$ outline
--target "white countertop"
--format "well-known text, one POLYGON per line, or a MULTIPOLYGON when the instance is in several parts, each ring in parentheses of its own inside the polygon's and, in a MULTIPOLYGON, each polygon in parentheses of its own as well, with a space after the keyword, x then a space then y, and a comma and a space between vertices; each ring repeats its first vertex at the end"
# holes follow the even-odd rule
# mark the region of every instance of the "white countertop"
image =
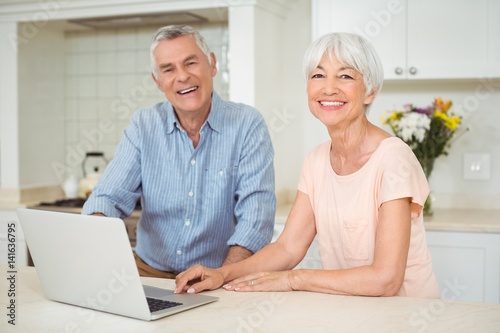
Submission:
MULTIPOLYGON (((494 233, 500 233, 500 210, 476 209, 436 209, 433 215, 429 216, 424 216, 424 223, 427 231, 446 231, 469 232, 494 233)), ((288 204, 277 206, 277 216, 276 223, 284 223, 291 207, 292 206, 288 204)))
POLYGON ((471 232, 494 233, 500 233, 500 210, 462 209, 437 209, 432 216, 424 216, 424 221, 426 230, 431 231, 452 231, 471 232))
MULTIPOLYGON (((256 293, 242 293, 230 292, 219 289, 205 294, 221 297, 219 301, 194 309, 152 322, 148 322, 99 312, 79 310, 77 307, 47 300, 43 294, 34 267, 26 267, 18 270, 16 292, 16 326, 7 325, 7 317, 3 315, 0 324, 0 332, 63 332, 70 327, 81 332, 183 332, 215 332, 220 333, 235 332, 309 332, 384 332, 467 332, 500 332, 500 304, 470 303, 447 300, 435 300, 401 297, 366 297, 340 296, 308 292, 256 293)), ((142 278, 143 283, 171 289, 174 285, 173 280, 142 278)), ((6 266, 1 266, 0 290, 7 290, 6 266)), ((5 310, 8 299, 6 294, 0 296, 0 307, 5 310)))

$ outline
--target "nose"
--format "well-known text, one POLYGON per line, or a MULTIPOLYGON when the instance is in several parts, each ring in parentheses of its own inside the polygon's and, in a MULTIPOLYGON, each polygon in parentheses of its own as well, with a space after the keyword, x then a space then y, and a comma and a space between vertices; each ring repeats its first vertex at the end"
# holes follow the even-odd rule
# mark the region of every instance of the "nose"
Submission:
POLYGON ((324 80, 323 92, 327 95, 333 95, 337 93, 338 93, 338 87, 335 81, 336 80, 329 79, 328 80, 324 80))
POLYGON ((184 68, 180 68, 178 71, 177 76, 177 80, 181 82, 185 82, 189 79, 190 75, 188 71, 187 72, 184 68))

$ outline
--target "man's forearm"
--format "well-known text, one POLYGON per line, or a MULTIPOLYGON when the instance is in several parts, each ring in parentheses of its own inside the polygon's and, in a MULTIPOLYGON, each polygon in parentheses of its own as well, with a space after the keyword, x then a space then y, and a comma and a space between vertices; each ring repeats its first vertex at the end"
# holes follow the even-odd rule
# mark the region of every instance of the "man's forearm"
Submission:
POLYGON ((236 245, 229 247, 229 250, 225 260, 224 261, 223 266, 243 260, 253 255, 253 252, 243 247, 236 245))

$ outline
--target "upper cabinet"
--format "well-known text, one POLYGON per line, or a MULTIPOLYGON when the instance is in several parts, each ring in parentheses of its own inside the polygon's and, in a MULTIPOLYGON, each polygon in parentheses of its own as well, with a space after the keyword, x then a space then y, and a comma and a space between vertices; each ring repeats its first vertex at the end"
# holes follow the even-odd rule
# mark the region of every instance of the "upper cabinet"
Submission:
POLYGON ((364 0, 354 1, 344 0, 313 0, 313 39, 329 32, 342 31, 354 32, 368 38, 377 50, 383 62, 386 79, 462 79, 500 77, 500 1, 496 0, 364 0))

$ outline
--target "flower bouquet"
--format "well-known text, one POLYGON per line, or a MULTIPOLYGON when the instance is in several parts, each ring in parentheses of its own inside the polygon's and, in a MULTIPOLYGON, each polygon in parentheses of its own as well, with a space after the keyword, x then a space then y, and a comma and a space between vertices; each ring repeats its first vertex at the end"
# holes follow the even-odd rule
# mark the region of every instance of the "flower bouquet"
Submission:
MULTIPOLYGON (((395 136, 399 137, 410 146, 420 163, 428 180, 433 170, 435 159, 442 155, 447 155, 452 139, 462 123, 462 118, 451 109, 452 104, 451 100, 444 101, 440 98, 436 98, 431 105, 423 108, 416 107, 412 104, 408 104, 404 105, 404 109, 387 112, 383 114, 381 120, 383 124, 388 124, 392 130, 395 136)), ((431 206, 432 200, 429 195, 424 206, 424 214, 432 214, 431 206)))

